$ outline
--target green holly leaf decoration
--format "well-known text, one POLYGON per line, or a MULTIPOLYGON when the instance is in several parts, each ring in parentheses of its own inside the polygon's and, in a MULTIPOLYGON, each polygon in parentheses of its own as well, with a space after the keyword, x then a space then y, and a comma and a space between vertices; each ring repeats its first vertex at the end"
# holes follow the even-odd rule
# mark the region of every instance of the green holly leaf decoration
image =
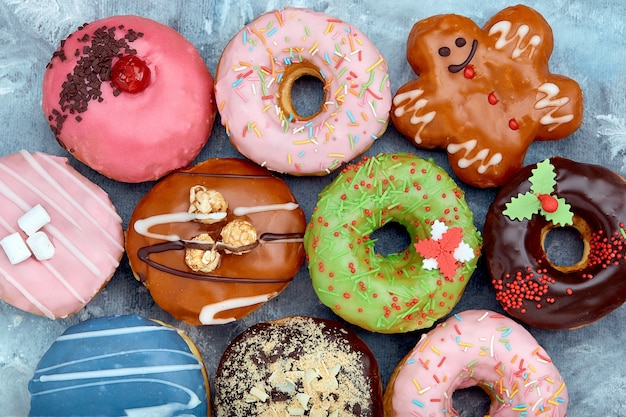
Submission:
POLYGON ((532 174, 529 178, 531 185, 531 192, 536 195, 545 194, 553 194, 556 183, 556 175, 554 168, 549 159, 543 161, 538 163, 537 167, 532 170, 532 174))
POLYGON ((524 194, 518 194, 518 196, 512 198, 510 202, 506 204, 506 209, 502 212, 512 220, 530 220, 533 214, 537 213, 541 209, 541 204, 538 198, 532 193, 528 192, 524 194))
POLYGON ((552 212, 547 212, 540 208, 540 213, 549 221, 557 225, 563 226, 572 225, 573 223, 573 214, 571 211, 571 206, 563 198, 557 197, 558 207, 556 211, 552 212))
POLYGON ((565 201, 565 199, 553 195, 556 184, 556 174, 549 158, 537 164, 537 167, 531 170, 532 175, 528 178, 532 186, 530 191, 512 198, 505 206, 504 214, 512 220, 530 220, 534 214, 540 213, 547 220, 559 226, 565 226, 573 224, 573 215, 570 204, 565 201))

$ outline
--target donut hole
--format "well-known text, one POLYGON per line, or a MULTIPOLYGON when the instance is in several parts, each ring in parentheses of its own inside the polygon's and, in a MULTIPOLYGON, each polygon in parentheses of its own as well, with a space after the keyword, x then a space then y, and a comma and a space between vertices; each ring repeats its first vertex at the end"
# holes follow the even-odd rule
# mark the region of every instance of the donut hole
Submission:
POLYGON ((323 82, 314 76, 305 75, 294 81, 291 92, 291 99, 295 112, 300 119, 309 119, 319 113, 325 98, 324 91, 324 86, 323 82))
POLYGON ((452 404, 454 409, 458 414, 460 416, 484 416, 488 415, 492 400, 485 390, 477 386, 474 386, 456 390, 452 395, 452 404))
POLYGON ((324 103, 326 98, 326 93, 324 79, 318 69, 308 62, 304 62, 292 64, 286 67, 280 86, 278 101, 279 105, 287 116, 292 115, 299 120, 310 120, 322 112, 324 103))
POLYGON ((548 260, 553 267, 564 272, 581 267, 585 261, 586 245, 582 234, 576 227, 568 226, 563 227, 555 227, 545 232, 544 238, 542 243, 544 251, 548 260))
POLYGON ((411 238, 410 235, 405 227, 399 223, 395 222, 388 222, 380 228, 374 231, 370 236, 371 239, 375 241, 374 249, 377 254, 384 256, 395 254, 398 254, 405 251, 411 242, 411 238))

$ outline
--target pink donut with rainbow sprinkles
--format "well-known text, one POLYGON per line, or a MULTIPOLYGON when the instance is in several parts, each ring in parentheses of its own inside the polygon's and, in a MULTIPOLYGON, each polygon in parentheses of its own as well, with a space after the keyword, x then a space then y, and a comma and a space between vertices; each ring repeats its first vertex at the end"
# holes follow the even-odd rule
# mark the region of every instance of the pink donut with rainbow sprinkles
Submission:
POLYGON ((374 142, 387 128, 391 103, 391 95, 387 65, 385 59, 374 45, 364 34, 348 23, 320 12, 298 8, 286 8, 265 13, 244 27, 227 45, 218 64, 215 77, 216 99, 222 122, 234 147, 246 157, 270 170, 293 175, 325 175, 368 150, 374 142), (301 77, 315 77, 323 84, 324 103, 312 114, 299 114, 292 99, 292 87, 301 77))
POLYGON ((480 387, 490 396, 491 404, 488 415, 492 417, 521 417, 525 416, 558 417, 566 416, 568 401, 568 392, 562 377, 549 356, 528 331, 512 319, 488 310, 469 310, 454 315, 424 335, 415 347, 400 363, 393 372, 384 394, 385 417, 415 416, 420 417, 451 417, 460 415, 453 406, 453 392, 476 385, 480 387))

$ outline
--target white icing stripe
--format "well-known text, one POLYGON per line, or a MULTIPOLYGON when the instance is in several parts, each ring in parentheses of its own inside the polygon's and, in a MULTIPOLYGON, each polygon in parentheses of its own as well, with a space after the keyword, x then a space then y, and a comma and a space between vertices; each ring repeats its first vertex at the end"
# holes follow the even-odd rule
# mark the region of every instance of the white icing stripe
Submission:
POLYGON ((19 291, 27 300, 43 314, 47 317, 51 319, 55 319, 54 314, 49 310, 31 294, 17 282, 14 278, 10 276, 8 272, 1 268, 0 269, 0 275, 6 279, 6 281, 19 291))
POLYGON ((235 321, 235 318, 215 319, 215 315, 220 312, 242 307, 245 307, 265 302, 277 295, 274 291, 273 293, 248 297, 232 298, 212 304, 205 305, 202 309, 199 315, 199 320, 202 324, 207 325, 226 324, 235 321))
POLYGON ((129 356, 135 354, 144 354, 149 352, 170 353, 187 357, 194 359, 194 361, 198 362, 197 357, 191 353, 180 350, 168 349, 139 349, 137 350, 131 350, 123 351, 107 354, 98 355, 70 361, 60 363, 45 368, 37 369, 34 373, 44 373, 56 369, 92 361, 103 359, 112 358, 118 356, 129 356))
POLYGON ((85 192, 92 196, 95 201, 109 213, 112 217, 122 223, 122 220, 115 208, 106 201, 102 199, 102 197, 96 194, 92 188, 87 186, 84 182, 80 181, 77 177, 67 170, 65 166, 52 158, 51 155, 41 154, 44 160, 52 167, 57 170, 67 178, 75 183, 85 192))
POLYGON ((221 220, 226 217, 226 213, 196 214, 198 213, 177 212, 179 213, 173 213, 157 215, 142 219, 136 221, 133 226, 135 231, 140 234, 147 237, 169 241, 174 241, 183 240, 177 235, 165 235, 149 232, 150 228, 157 225, 171 223, 177 223, 186 222, 194 220, 221 220))
POLYGON ((526 42, 524 47, 521 46, 529 33, 530 29, 529 25, 521 24, 519 25, 515 34, 513 34, 508 40, 507 38, 512 28, 512 23, 509 21, 501 21, 494 24, 489 31, 489 36, 499 33, 500 35, 495 44, 495 49, 501 49, 517 39, 516 44, 511 54, 511 58, 515 59, 521 56, 527 49, 531 48, 529 56, 529 59, 531 59, 537 47, 541 44, 542 38, 538 35, 532 35, 526 42))
POLYGON ((428 100, 418 98, 425 92, 421 89, 415 89, 396 95, 393 100, 393 103, 396 107, 393 114, 397 117, 402 117, 406 113, 412 112, 409 121, 412 125, 420 125, 414 136, 414 140, 416 144, 421 144, 422 142, 421 134, 424 129, 436 116, 436 111, 432 111, 419 115, 418 115, 423 108, 427 106, 428 100), (399 105, 404 102, 406 104, 399 105))
MULTIPOLYGON (((55 227, 51 224, 44 226, 45 230, 55 237, 58 240, 88 269, 95 275, 99 276, 100 272, 98 267, 90 261, 87 255, 83 253, 55 227)), ((7 185, 0 181, 0 194, 4 195, 6 198, 12 201, 21 209, 25 212, 31 209, 30 205, 11 190, 7 185)), ((27 160, 30 158, 34 159, 31 155, 24 151, 20 155, 28 155, 27 160)))
POLYGON ((17 181, 24 186, 44 202, 50 207, 57 211, 62 217, 77 228, 81 229, 80 225, 75 221, 74 217, 67 212, 45 193, 41 191, 36 187, 34 186, 33 182, 28 181, 23 177, 3 164, 0 164, 0 169, 13 177, 17 181))
POLYGON ((289 211, 297 209, 300 206, 296 203, 290 202, 290 203, 267 205, 263 205, 247 207, 238 207, 233 210, 233 214, 237 216, 241 216, 249 214, 270 211, 280 210, 284 210, 289 211))
POLYGON ((562 124, 568 123, 574 119, 574 115, 571 113, 557 117, 553 117, 554 113, 558 111, 570 101, 570 98, 566 96, 558 98, 556 97, 560 92, 559 87, 553 83, 543 83, 538 89, 538 91, 546 95, 535 103, 535 109, 540 110, 549 109, 549 111, 539 120, 542 125, 550 126, 548 131, 552 131, 562 124))
POLYGON ((165 326, 134 326, 132 327, 128 327, 112 329, 96 330, 92 331, 68 334, 62 335, 57 338, 56 341, 65 341, 83 339, 102 337, 117 336, 138 333, 157 331, 172 331, 177 332, 176 329, 165 326))
POLYGON ((181 372, 193 370, 199 370, 203 367, 199 364, 189 364, 185 365, 167 365, 131 368, 123 368, 77 372, 74 372, 58 374, 42 375, 38 380, 43 383, 46 382, 69 381, 98 378, 117 378, 138 375, 146 375, 164 373, 181 372))
POLYGON ((6 234, 12 234, 16 232, 17 230, 14 228, 7 222, 5 220, 3 217, 0 217, 0 226, 4 228, 7 232, 6 234))
MULTIPOLYGON (((43 178, 62 196, 66 199, 69 204, 85 217, 88 221, 99 229, 118 249, 123 250, 123 245, 119 242, 118 238, 105 229, 98 220, 93 217, 88 211, 83 208, 81 203, 77 201, 55 180, 48 173, 35 159, 32 155, 25 151, 19 152, 29 163, 34 170, 43 178)), ((65 168, 46 156, 44 159, 51 163, 52 166, 57 168, 67 179, 71 181, 93 197, 98 203, 103 204, 102 198, 93 193, 87 186, 74 175, 69 172, 65 168)), ((106 210, 111 214, 112 209, 115 214, 114 219, 120 222, 122 221, 118 214, 110 207, 106 210)))
MULTIPOLYGON (((456 164, 462 169, 466 168, 479 161, 479 166, 476 171, 482 175, 491 165, 496 165, 502 161, 502 153, 497 152, 490 156, 490 149, 486 148, 483 148, 472 158, 461 157, 456 164)), ((476 139, 472 139, 465 142, 457 144, 450 144, 447 146, 447 150, 451 155, 463 150, 465 151, 464 155, 467 155, 473 151, 478 143, 476 139)))
POLYGON ((65 289, 81 303, 86 304, 87 302, 66 279, 48 262, 42 262, 42 264, 57 280, 65 289))
MULTIPOLYGON (((31 209, 27 202, 23 200, 8 187, 5 183, 0 181, 0 193, 17 205, 21 209, 25 212, 31 209)), ((55 277, 73 296, 83 303, 85 303, 85 301, 69 283, 51 266, 45 261, 43 264, 55 277)), ((54 236, 61 241, 67 241, 67 239, 55 228, 49 225, 45 226, 46 230, 55 231, 54 236)), ((87 265, 90 270, 98 272, 97 268, 94 264, 87 260, 87 265)), ((34 302, 33 305, 37 305, 34 302)))
POLYGON ((54 237, 72 254, 94 275, 98 278, 101 274, 100 269, 94 263, 89 260, 88 255, 84 253, 69 240, 59 229, 52 225, 48 223, 44 228, 48 233, 54 237))
POLYGON ((31 393, 32 396, 48 395, 63 391, 83 389, 89 387, 102 386, 114 384, 150 383, 166 385, 180 390, 188 394, 191 399, 187 405, 188 409, 192 409, 201 403, 201 402, 197 395, 193 391, 186 387, 179 384, 168 381, 154 379, 152 378, 132 378, 130 379, 125 379, 118 381, 104 381, 68 386, 31 393))

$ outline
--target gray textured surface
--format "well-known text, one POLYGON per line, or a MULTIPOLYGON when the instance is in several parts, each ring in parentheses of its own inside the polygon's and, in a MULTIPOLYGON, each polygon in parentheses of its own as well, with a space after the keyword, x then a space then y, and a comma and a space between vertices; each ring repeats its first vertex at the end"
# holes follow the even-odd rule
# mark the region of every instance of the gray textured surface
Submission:
MULTIPOLYGON (((389 63, 392 92, 414 76, 404 58, 406 35, 415 21, 440 13, 455 13, 468 16, 481 25, 496 12, 509 5, 502 0, 479 2, 445 0, 427 1, 402 0, 394 2, 392 7, 382 7, 380 0, 362 0, 349 3, 306 0, 257 2, 251 0, 231 1, 98 1, 0 0, 0 155, 23 149, 66 155, 56 143, 40 109, 41 83, 44 68, 58 42, 82 23, 115 14, 136 14, 155 19, 178 30, 198 48, 213 74, 225 43, 245 24, 264 11, 289 5, 313 8, 346 20, 364 32, 374 41, 389 63)), ((537 9, 552 25, 556 39, 550 70, 576 79, 582 86, 586 100, 585 119, 580 130, 566 140, 532 144, 525 163, 537 162, 555 154, 584 162, 600 163, 626 175, 626 35, 623 20, 626 15, 626 3, 620 0, 561 0, 551 1, 527 0, 526 4, 537 9)), ((242 321, 219 327, 190 327, 175 321, 153 303, 146 290, 134 280, 125 257, 112 281, 88 307, 71 318, 55 321, 27 314, 0 302, 0 415, 25 415, 28 409, 27 383, 39 358, 53 341, 66 327, 84 319, 113 314, 137 313, 183 327, 200 347, 212 378, 221 353, 230 339, 256 322, 292 314, 302 314, 333 318, 333 313, 317 301, 304 266, 285 292, 242 321)), ((626 366, 624 359, 626 307, 622 307, 599 322, 575 331, 530 330, 552 357, 565 379, 570 393, 569 417, 626 416, 626 366)), ((420 332, 402 335, 378 335, 356 329, 377 355, 385 383, 398 360, 419 340, 420 332)), ((127 185, 110 181, 72 159, 78 170, 109 192, 126 225, 136 202, 149 190, 152 184, 127 185)), ((473 308, 499 309, 482 261, 455 311, 473 308)), ((450 172, 444 153, 415 150, 391 127, 368 153, 412 151, 423 157, 430 157, 450 172)), ((285 178, 309 217, 319 191, 333 179, 333 175, 320 178, 285 178)), ((227 140, 223 127, 217 122, 210 140, 197 160, 238 155, 227 140)), ((496 191, 464 187, 478 227, 482 228, 487 209, 496 191)), ((465 416, 479 415, 484 409, 484 396, 469 390, 458 396, 455 406, 465 416)))

